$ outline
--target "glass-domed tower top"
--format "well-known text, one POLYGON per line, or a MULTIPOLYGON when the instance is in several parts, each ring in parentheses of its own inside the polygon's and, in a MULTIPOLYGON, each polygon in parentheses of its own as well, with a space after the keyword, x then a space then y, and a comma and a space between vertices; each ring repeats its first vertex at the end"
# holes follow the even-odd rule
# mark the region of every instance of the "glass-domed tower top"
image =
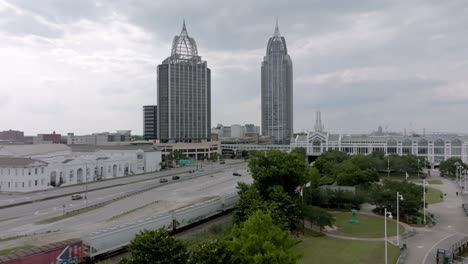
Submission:
POLYGON ((171 58, 177 60, 191 60, 193 59, 197 60, 199 59, 196 41, 188 35, 187 29, 186 28, 185 21, 184 19, 181 33, 177 36, 175 36, 172 45, 171 54, 171 58))

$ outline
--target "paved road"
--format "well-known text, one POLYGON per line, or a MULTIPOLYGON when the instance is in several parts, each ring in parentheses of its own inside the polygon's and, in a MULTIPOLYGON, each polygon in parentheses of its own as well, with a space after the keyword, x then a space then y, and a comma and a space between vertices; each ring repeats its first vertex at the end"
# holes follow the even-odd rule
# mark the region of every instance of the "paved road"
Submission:
MULTIPOLYGON (((168 179, 170 184, 161 184, 158 179, 153 179, 114 187, 106 189, 92 191, 88 193, 88 204, 96 203, 114 198, 138 190, 145 189, 151 186, 160 186, 147 192, 112 203, 119 204, 119 211, 129 210, 136 207, 143 202, 148 202, 147 198, 138 200, 143 196, 153 193, 156 197, 170 199, 174 193, 179 193, 181 188, 186 191, 179 197, 185 197, 189 194, 192 195, 188 197, 200 197, 208 195, 202 188, 207 188, 213 194, 212 187, 216 190, 222 191, 226 188, 234 190, 235 186, 235 182, 230 182, 233 180, 232 171, 238 168, 242 170, 246 170, 246 163, 218 167, 211 168, 206 168, 201 172, 191 174, 187 173, 181 174, 181 179, 177 181, 172 181, 170 177, 168 179), (228 185, 224 186, 210 176, 219 174, 224 175, 221 177, 228 179, 228 185), (159 195, 168 189, 169 194, 165 197, 159 195), (202 185, 197 190, 196 186, 191 186, 194 182, 202 185), (224 171, 221 173, 217 173, 213 174, 214 171, 224 171)), ((35 222, 55 216, 61 215, 63 210, 62 206, 65 204, 65 211, 72 210, 85 206, 85 200, 72 201, 68 195, 64 197, 23 205, 0 210, 0 237, 27 233, 31 230, 41 229, 33 225, 35 222)), ((103 210, 97 209, 98 214, 103 213, 103 210)), ((108 205, 102 209, 109 207, 108 205)), ((54 224, 54 228, 58 227, 54 224)))
MULTIPOLYGON (((40 191, 31 193, 24 193, 26 194, 18 193, 12 194, 0 193, 0 206, 11 205, 24 202, 39 200, 49 197, 64 195, 67 195, 71 193, 84 192, 86 188, 86 184, 80 184, 78 185, 63 186, 59 188, 55 188, 44 191, 40 191)), ((188 166, 176 168, 159 172, 124 177, 88 183, 88 190, 98 189, 131 183, 136 181, 140 181, 148 179, 152 179, 158 177, 163 177, 169 175, 186 173, 190 170, 194 170, 198 166, 192 165, 193 166, 188 166)), ((203 169, 216 169, 229 167, 232 164, 242 162, 238 160, 226 160, 226 164, 213 163, 213 162, 200 163, 198 168, 203 169)))
POLYGON ((429 186, 442 190, 442 192, 447 193, 442 203, 433 204, 428 206, 428 210, 436 216, 438 223, 434 227, 418 228, 415 236, 403 240, 403 243, 408 243, 408 252, 407 263, 412 263, 435 264, 435 253, 438 248, 442 248, 464 236, 464 234, 468 234, 468 219, 463 212, 461 205, 466 198, 455 194, 456 190, 460 193, 459 187, 452 181, 438 176, 438 170, 431 173, 433 179, 439 179, 443 181, 443 185, 435 185, 429 186))

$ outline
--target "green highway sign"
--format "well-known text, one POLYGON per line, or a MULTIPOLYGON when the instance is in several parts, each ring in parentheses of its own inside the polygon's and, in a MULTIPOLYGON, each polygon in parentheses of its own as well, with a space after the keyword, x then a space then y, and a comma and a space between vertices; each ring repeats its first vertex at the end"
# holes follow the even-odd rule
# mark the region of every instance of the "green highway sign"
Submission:
POLYGON ((192 160, 185 159, 181 159, 180 161, 179 159, 179 164, 192 165, 193 164, 192 160))

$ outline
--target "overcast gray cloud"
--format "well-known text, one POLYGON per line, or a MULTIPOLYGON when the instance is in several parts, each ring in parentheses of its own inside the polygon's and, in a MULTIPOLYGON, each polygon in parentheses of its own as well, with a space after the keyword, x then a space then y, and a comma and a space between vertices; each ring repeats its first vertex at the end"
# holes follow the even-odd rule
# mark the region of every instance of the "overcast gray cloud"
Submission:
POLYGON ((180 32, 182 19, 186 18, 189 34, 196 39, 200 53, 212 70, 212 124, 253 123, 260 124, 260 67, 268 39, 273 33, 275 17, 279 17, 281 35, 285 35, 294 66, 294 122, 296 131, 307 131, 313 127, 314 110, 320 108, 327 129, 333 132, 352 133, 370 131, 381 125, 395 131, 412 128, 416 130, 466 132, 468 128, 468 33, 468 4, 465 0, 363 1, 336 0, 332 1, 214 1, 210 0, 188 1, 162 1, 87 0, 75 1, 51 0, 36 1, 20 0, 0 0, 0 129, 19 129, 31 134, 54 131, 82 133, 131 129, 137 134, 142 133, 142 106, 156 103, 156 66, 169 55, 173 36, 180 32))

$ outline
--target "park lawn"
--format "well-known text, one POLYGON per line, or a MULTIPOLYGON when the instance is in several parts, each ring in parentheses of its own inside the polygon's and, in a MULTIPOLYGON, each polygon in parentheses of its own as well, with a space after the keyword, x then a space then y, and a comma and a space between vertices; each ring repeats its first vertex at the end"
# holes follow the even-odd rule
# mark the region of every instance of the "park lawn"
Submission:
POLYGON ((433 204, 441 202, 442 200, 441 195, 443 198, 443 193, 439 189, 431 188, 427 188, 426 196, 426 200, 427 204, 433 204))
MULTIPOLYGON (((442 181, 437 179, 432 179, 434 180, 426 180, 427 183, 433 185, 439 185, 444 183, 442 181)), ((418 183, 421 183, 422 185, 423 180, 416 180, 412 182, 418 183)))
MULTIPOLYGON (((336 234, 345 236, 365 238, 384 238, 384 220, 383 216, 378 216, 363 214, 357 214, 358 224, 352 224, 348 222, 351 218, 351 212, 346 213, 342 212, 332 212, 336 219, 335 225, 337 228, 337 232, 336 234)), ((396 221, 387 218, 387 236, 389 237, 396 236, 396 221)), ((400 223, 400 234, 404 233, 405 229, 400 223)))
MULTIPOLYGON (((340 239, 324 236, 326 237, 308 237, 303 241, 297 244, 293 249, 294 252, 302 255, 302 258, 297 263, 302 264, 317 263, 324 264, 333 264, 337 263, 344 264, 367 264, 384 263, 384 241, 364 241, 340 239)), ((399 248, 388 242, 388 263, 396 263, 399 256, 399 248)))

